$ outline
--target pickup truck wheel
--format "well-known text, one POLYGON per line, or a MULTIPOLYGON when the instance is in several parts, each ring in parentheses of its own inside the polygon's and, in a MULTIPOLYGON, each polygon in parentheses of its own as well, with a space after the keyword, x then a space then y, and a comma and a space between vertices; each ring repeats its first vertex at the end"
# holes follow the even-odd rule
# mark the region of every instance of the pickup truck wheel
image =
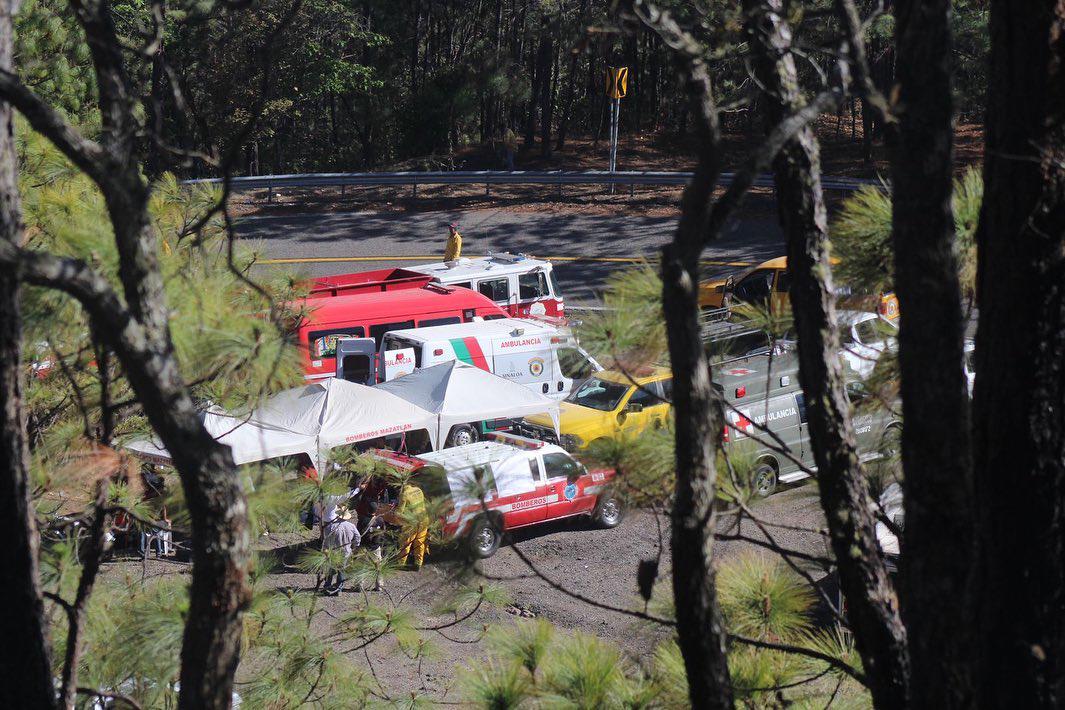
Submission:
POLYGON ((613 492, 606 492, 600 496, 593 513, 592 518, 596 525, 605 529, 610 529, 615 527, 620 524, 624 517, 625 509, 623 501, 613 492))
POLYGON ((474 428, 468 425, 456 425, 451 431, 448 442, 448 446, 462 446, 474 443, 478 441, 477 433, 474 428))
POLYGON ((501 534, 496 523, 487 517, 480 517, 474 523, 467 537, 467 545, 469 552, 474 558, 483 559, 490 557, 498 550, 501 542, 501 534))
POLYGON ((757 464, 752 475, 752 487, 754 492, 760 497, 767 497, 775 491, 778 481, 777 473, 774 467, 767 462, 764 461, 757 464))

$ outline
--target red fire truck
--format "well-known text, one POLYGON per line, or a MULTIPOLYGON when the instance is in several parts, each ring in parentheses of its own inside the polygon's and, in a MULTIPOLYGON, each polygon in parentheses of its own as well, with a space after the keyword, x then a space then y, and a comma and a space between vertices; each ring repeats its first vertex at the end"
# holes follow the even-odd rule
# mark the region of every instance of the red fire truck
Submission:
POLYGON ((561 447, 510 434, 495 433, 488 436, 489 440, 412 457, 381 450, 374 451, 373 455, 396 468, 413 474, 411 480, 431 499, 446 501, 443 529, 445 535, 461 540, 472 556, 488 558, 498 550, 503 533, 510 530, 577 515, 589 516, 601 528, 615 528, 624 518, 624 503, 612 485, 616 473, 609 469, 589 470, 561 447))
POLYGON ((342 339, 362 339, 371 361, 386 333, 393 330, 471 322, 475 318, 490 319, 507 317, 507 313, 486 297, 469 289, 436 283, 427 275, 400 269, 386 269, 315 280, 306 299, 294 305, 304 310, 304 316, 297 327, 299 343, 304 354, 304 369, 308 380, 335 376, 337 344, 342 339))
POLYGON ((550 262, 520 254, 501 252, 481 257, 461 258, 453 261, 423 264, 401 269, 321 277, 314 281, 314 292, 338 292, 345 289, 372 287, 371 283, 380 281, 380 274, 388 273, 389 284, 418 282, 419 278, 435 281, 442 284, 471 289, 484 295, 505 310, 513 317, 537 317, 560 318, 564 316, 564 299, 550 262))

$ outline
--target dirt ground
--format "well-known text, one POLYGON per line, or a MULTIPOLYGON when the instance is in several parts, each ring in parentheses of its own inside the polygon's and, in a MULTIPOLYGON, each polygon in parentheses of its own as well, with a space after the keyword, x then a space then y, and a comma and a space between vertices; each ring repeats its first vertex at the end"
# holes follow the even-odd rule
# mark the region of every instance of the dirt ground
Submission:
MULTIPOLYGON (((424 632, 433 649, 428 659, 412 660, 402 654, 393 638, 386 637, 350 655, 356 665, 370 671, 382 694, 397 700, 421 693, 438 702, 462 700, 456 682, 463 668, 487 657, 491 651, 481 642, 486 626, 515 624, 521 618, 544 618, 563 631, 582 631, 616 644, 633 662, 647 661, 657 644, 670 635, 667 628, 582 601, 578 596, 608 607, 630 610, 644 609, 636 588, 636 569, 640 560, 661 558, 657 591, 667 595, 670 573, 669 520, 646 510, 635 510, 614 530, 593 529, 584 519, 576 518, 520 530, 496 555, 478 565, 484 579, 503 586, 513 600, 501 608, 484 606, 468 619, 440 632, 424 632), (516 547, 536 569, 531 569, 515 552, 516 547)), ((458 586, 457 578, 464 565, 444 554, 431 555, 421 572, 398 572, 386 581, 385 592, 359 593, 349 588, 337 597, 320 598, 327 614, 319 617, 321 634, 331 633, 332 619, 370 600, 376 604, 389 603, 414 614, 420 627, 438 625, 453 620, 452 615, 433 616, 433 607, 458 586)), ((798 532, 791 527, 819 529, 825 525, 817 504, 816 487, 807 483, 780 492, 761 503, 755 512, 773 526, 776 543, 815 555, 825 550, 817 532, 798 532)), ((269 583, 279 589, 313 590, 315 576, 284 569, 269 576, 269 583)), ((260 549, 282 551, 292 560, 294 550, 311 535, 266 535, 257 542, 260 549)), ((147 576, 190 574, 188 563, 148 558, 147 576)), ((103 574, 138 577, 143 569, 140 559, 108 563, 103 574)), ((720 564, 752 546, 748 543, 718 541, 715 553, 720 564)), ((359 643, 352 640, 337 640, 335 648, 344 653, 359 643)), ((743 532, 756 536, 753 526, 746 521, 743 532)), ((476 576, 465 583, 478 584, 476 576)), ((824 572, 813 572, 816 579, 824 572)))

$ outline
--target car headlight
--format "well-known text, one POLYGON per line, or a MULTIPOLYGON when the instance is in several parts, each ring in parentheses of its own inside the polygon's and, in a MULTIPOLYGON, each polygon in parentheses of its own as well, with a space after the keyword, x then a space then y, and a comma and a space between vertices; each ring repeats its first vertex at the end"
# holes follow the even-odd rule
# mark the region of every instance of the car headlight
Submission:
POLYGON ((577 435, 563 434, 561 437, 561 446, 568 451, 575 451, 584 447, 585 443, 583 439, 577 435))

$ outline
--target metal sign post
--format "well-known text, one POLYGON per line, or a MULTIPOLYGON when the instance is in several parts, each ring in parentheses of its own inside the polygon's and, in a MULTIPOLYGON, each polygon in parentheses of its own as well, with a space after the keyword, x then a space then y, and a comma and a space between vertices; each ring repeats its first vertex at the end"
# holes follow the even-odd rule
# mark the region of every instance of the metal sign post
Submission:
MULTIPOLYGON (((627 95, 628 67, 607 67, 606 72, 606 94, 611 101, 610 106, 610 138, 609 173, 616 173, 616 163, 619 127, 620 99, 627 95)), ((615 193, 616 185, 611 181, 610 188, 610 195, 615 193)))

